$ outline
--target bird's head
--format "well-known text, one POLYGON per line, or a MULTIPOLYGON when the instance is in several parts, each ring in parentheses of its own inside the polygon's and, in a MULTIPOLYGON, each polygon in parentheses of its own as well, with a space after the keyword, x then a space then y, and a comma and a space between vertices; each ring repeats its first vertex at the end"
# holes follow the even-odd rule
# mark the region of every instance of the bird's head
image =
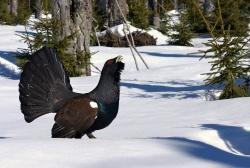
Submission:
POLYGON ((112 59, 107 60, 104 65, 102 72, 102 75, 107 75, 115 79, 116 82, 119 82, 120 80, 120 75, 123 69, 124 71, 124 69, 125 64, 122 61, 122 56, 118 56, 112 59))
POLYGON ((110 103, 116 102, 119 100, 120 78, 121 73, 124 68, 125 64, 122 62, 122 58, 123 57, 119 56, 112 59, 107 60, 104 65, 102 70, 100 79, 98 84, 97 87, 93 90, 91 95, 93 99, 101 102, 110 103))

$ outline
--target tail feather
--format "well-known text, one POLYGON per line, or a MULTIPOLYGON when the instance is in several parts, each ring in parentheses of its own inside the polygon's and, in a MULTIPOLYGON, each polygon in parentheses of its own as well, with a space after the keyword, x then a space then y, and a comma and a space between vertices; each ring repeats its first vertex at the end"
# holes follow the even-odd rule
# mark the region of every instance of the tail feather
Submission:
POLYGON ((25 66, 22 73, 20 78, 19 89, 20 94, 19 99, 21 103, 21 110, 24 115, 26 121, 31 122, 38 117, 45 114, 49 113, 54 112, 54 106, 61 101, 62 101, 73 95, 72 89, 69 78, 65 72, 63 66, 52 49, 45 47, 33 54, 29 62, 25 66))

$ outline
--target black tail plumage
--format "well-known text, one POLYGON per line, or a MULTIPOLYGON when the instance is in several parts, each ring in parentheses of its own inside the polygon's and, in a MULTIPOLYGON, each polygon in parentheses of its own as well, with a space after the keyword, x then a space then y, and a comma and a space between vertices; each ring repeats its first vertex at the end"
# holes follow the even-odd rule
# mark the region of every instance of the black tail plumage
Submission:
POLYGON ((25 66, 22 73, 20 78, 19 89, 20 94, 19 98, 21 103, 21 110, 24 115, 26 121, 31 122, 38 117, 47 113, 56 112, 56 110, 62 101, 72 96, 72 88, 70 84, 69 78, 66 74, 64 70, 63 66, 58 59, 53 49, 47 48, 45 47, 33 54, 29 62, 25 66))

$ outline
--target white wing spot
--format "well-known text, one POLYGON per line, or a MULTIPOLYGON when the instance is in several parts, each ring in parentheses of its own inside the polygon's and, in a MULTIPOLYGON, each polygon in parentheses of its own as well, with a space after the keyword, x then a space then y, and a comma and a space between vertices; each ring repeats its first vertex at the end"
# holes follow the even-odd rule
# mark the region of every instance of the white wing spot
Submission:
POLYGON ((98 108, 98 106, 96 102, 92 101, 91 100, 90 105, 92 108, 98 108))

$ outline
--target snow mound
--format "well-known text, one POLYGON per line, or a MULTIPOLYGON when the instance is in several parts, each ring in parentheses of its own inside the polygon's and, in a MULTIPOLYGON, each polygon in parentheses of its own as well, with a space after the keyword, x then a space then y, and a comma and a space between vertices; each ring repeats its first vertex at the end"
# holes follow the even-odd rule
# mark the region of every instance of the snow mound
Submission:
MULTIPOLYGON (((129 24, 128 25, 128 26, 122 24, 115 26, 109 29, 112 33, 119 37, 124 37, 126 32, 126 34, 132 33, 138 31, 143 32, 147 32, 147 33, 155 38, 157 42, 157 45, 162 45, 167 44, 168 38, 169 40, 168 36, 167 36, 163 34, 159 31, 153 28, 151 28, 148 30, 141 29, 133 26, 129 24)), ((106 34, 107 30, 106 30, 99 33, 98 32, 98 36, 104 36, 106 34)))
POLYGON ((147 33, 154 37, 156 40, 157 41, 157 45, 161 45, 168 44, 169 38, 169 37, 163 34, 159 31, 155 29, 151 28, 148 32, 147 30, 147 33))
MULTIPOLYGON (((140 29, 128 24, 128 26, 124 27, 124 25, 122 24, 115 26, 109 29, 108 30, 111 31, 111 32, 119 37, 124 37, 126 32, 126 34, 132 33, 136 31, 140 31, 145 32, 141 29, 140 29), (128 30, 129 28, 129 32, 128 30)), ((100 35, 98 36, 102 36, 106 34, 107 30, 103 31, 98 34, 100 35)))

